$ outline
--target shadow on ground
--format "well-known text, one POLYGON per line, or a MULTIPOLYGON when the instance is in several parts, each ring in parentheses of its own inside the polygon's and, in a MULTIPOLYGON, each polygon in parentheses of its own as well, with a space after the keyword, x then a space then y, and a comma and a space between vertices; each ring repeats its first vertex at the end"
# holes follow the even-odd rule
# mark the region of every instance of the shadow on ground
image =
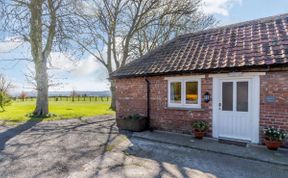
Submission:
POLYGON ((6 127, 8 128, 4 131, 0 133, 0 151, 4 149, 5 149, 6 142, 7 142, 11 139, 25 131, 33 127, 38 123, 42 121, 45 118, 38 118, 32 117, 26 122, 21 124, 16 126, 17 127, 10 127, 12 128, 6 127), (34 120, 38 119, 37 120, 37 121, 34 120))
POLYGON ((15 127, 10 127, 6 126, 0 128, 0 144, 1 148, 0 153, 0 169, 1 177, 45 177, 49 176, 56 177, 62 177, 59 175, 67 175, 72 170, 77 170, 81 168, 81 165, 102 154, 107 147, 109 142, 113 141, 119 134, 115 124, 113 116, 104 116, 94 119, 80 119, 60 121, 42 122, 38 122, 30 121, 15 127))
POLYGON ((120 177, 127 178, 125 177, 146 178, 157 178, 166 177, 173 178, 177 177, 182 178, 190 177, 197 178, 212 178, 217 177, 211 173, 205 171, 205 168, 201 168, 198 166, 194 166, 190 161, 192 160, 185 160, 185 157, 189 157, 185 149, 181 148, 180 149, 178 154, 174 154, 176 150, 166 145, 157 145, 157 143, 149 142, 133 138, 129 132, 121 132, 129 138, 128 142, 121 142, 118 146, 111 150, 106 150, 103 154, 84 166, 83 172, 76 172, 70 175, 69 178, 86 177, 102 177, 100 178, 120 177))
POLYGON ((259 171, 270 176, 276 172, 277 175, 285 175, 287 169, 275 167, 266 164, 260 165, 250 161, 242 160, 215 154, 168 145, 141 140, 132 137, 131 132, 120 132, 116 126, 114 116, 108 115, 91 118, 59 121, 44 122, 24 125, 15 128, 0 128, 0 132, 6 136, 1 136, 1 143, 3 149, 0 153, 0 169, 1 177, 64 177, 74 178, 87 177, 99 177, 103 178, 118 177, 148 177, 209 177, 259 177, 259 171))

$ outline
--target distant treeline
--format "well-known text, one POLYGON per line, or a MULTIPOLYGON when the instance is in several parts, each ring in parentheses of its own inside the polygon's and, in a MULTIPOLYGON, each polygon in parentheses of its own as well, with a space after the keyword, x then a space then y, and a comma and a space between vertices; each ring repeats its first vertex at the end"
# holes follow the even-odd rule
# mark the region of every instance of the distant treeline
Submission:
MULTIPOLYGON (((49 99, 51 101, 70 101, 74 102, 81 101, 88 101, 92 102, 96 101, 100 101, 104 102, 105 101, 109 101, 111 97, 109 96, 85 96, 86 95, 82 96, 50 96, 49 99)), ((13 97, 11 98, 15 101, 32 101, 36 100, 36 97, 13 97)))

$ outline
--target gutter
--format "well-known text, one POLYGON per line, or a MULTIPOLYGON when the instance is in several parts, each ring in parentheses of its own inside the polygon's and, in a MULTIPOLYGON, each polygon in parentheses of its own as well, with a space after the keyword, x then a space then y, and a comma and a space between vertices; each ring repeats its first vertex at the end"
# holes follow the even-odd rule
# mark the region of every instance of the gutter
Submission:
POLYGON ((146 111, 147 113, 147 117, 146 115, 147 119, 147 128, 150 129, 150 84, 151 84, 149 80, 145 77, 145 79, 147 86, 146 84, 147 88, 147 94, 146 98, 147 96, 147 101, 146 105, 147 111, 146 111))

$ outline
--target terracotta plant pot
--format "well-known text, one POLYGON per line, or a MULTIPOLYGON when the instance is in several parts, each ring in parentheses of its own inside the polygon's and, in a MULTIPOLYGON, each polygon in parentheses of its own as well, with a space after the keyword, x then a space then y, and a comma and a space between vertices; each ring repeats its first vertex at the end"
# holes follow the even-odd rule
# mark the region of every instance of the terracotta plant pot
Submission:
POLYGON ((203 139, 204 135, 205 135, 205 131, 200 131, 194 130, 194 134, 195 138, 199 139, 203 139))
POLYGON ((266 138, 264 141, 264 142, 266 146, 269 150, 277 150, 282 144, 282 142, 277 140, 271 140, 266 138))

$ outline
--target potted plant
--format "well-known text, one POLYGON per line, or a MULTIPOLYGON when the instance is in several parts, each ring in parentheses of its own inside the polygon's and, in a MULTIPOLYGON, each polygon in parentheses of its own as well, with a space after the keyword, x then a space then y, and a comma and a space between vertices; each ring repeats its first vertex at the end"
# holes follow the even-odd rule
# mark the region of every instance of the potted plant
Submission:
POLYGON ((209 123, 205 120, 197 120, 192 123, 192 128, 193 126, 195 138, 200 139, 202 139, 204 136, 206 132, 209 128, 209 123))
POLYGON ((264 129, 264 136, 265 134, 264 142, 266 146, 269 150, 276 150, 282 145, 284 140, 285 140, 286 134, 284 131, 278 128, 270 127, 264 129))
POLYGON ((118 128, 125 130, 133 131, 135 132, 139 132, 145 130, 147 126, 147 118, 138 114, 133 114, 135 115, 130 115, 126 117, 118 118, 116 120, 118 128))

